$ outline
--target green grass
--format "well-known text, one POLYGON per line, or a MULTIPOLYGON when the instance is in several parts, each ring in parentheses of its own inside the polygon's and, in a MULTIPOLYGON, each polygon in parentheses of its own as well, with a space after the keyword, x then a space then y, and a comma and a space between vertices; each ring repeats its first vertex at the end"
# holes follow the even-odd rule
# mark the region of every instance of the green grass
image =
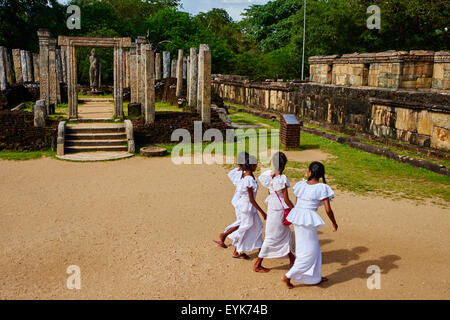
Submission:
POLYGON ((27 160, 38 159, 45 156, 46 157, 54 157, 56 154, 56 152, 51 150, 39 151, 13 151, 4 150, 0 151, 0 159, 5 160, 27 160))
POLYGON ((155 110, 158 111, 166 111, 179 112, 184 111, 181 109, 177 107, 179 106, 174 106, 168 103, 160 101, 157 101, 155 104, 155 110))
MULTIPOLYGON (((413 200, 418 203, 428 200, 443 206, 447 205, 450 201, 450 178, 427 170, 352 148, 346 145, 331 141, 319 136, 302 132, 299 150, 319 149, 331 155, 329 159, 323 162, 326 168, 329 183, 335 188, 365 195, 375 194, 384 196, 394 199, 404 198, 413 200)), ((306 174, 308 163, 289 161, 286 170, 287 176, 295 182, 304 178, 306 174)), ((278 129, 279 124, 247 113, 232 111, 232 118, 239 119, 242 123, 257 124, 266 124, 278 129)), ((170 154, 176 143, 159 145, 168 149, 170 154)), ((225 150, 226 142, 222 146, 218 146, 215 153, 220 153, 225 150)), ((247 152, 250 146, 247 140, 246 148, 247 152)), ((202 147, 202 151, 209 144, 205 143, 202 147)), ((267 142, 270 147, 270 134, 267 142)), ((237 146, 233 148, 236 152, 237 146)), ((326 132, 335 133, 329 130, 326 132)))

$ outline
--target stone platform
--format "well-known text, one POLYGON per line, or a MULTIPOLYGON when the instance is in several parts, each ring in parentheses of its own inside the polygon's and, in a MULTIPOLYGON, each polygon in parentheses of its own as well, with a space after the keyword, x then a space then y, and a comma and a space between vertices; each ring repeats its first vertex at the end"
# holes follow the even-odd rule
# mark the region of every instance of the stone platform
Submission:
POLYGON ((109 151, 98 151, 96 152, 80 152, 68 154, 61 156, 56 156, 58 159, 72 161, 85 162, 106 161, 123 159, 128 158, 134 156, 133 154, 127 152, 121 151, 107 152, 109 151))

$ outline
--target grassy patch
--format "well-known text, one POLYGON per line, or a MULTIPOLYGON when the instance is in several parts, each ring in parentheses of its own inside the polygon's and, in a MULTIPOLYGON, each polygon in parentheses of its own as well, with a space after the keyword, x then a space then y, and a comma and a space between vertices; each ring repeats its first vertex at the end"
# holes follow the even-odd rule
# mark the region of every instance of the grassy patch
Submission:
POLYGON ((51 157, 55 156, 56 152, 51 150, 37 151, 15 151, 4 150, 0 151, 0 159, 5 160, 27 160, 38 159, 45 156, 46 157, 51 157))
POLYGON ((155 104, 155 110, 158 111, 168 111, 177 112, 184 111, 181 109, 177 107, 179 106, 174 106, 168 103, 160 101, 157 101, 155 104))

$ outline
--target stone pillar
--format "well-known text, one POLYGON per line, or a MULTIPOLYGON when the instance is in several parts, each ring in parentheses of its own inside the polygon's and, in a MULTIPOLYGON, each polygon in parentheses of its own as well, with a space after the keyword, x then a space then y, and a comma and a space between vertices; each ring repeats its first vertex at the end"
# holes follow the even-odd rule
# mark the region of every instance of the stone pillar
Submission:
POLYGON ((204 64, 204 51, 202 45, 200 45, 200 47, 198 57, 198 69, 197 90, 197 111, 200 115, 201 114, 202 102, 202 98, 203 78, 204 74, 203 70, 204 64))
POLYGON ((7 84, 11 85, 13 84, 12 77, 11 67, 10 60, 8 52, 8 49, 5 47, 0 47, 0 65, 0 69, 3 68, 6 81, 7 84))
POLYGON ((177 73, 176 75, 177 79, 176 94, 177 98, 182 96, 183 82, 183 70, 184 58, 184 54, 182 49, 179 49, 178 52, 177 69, 177 73))
POLYGON ((17 84, 19 84, 23 83, 23 79, 21 63, 20 54, 20 49, 12 49, 13 60, 14 68, 15 80, 17 84))
POLYGON ((190 51, 190 58, 189 83, 189 95, 188 104, 191 106, 197 106, 197 102, 198 72, 198 53, 197 48, 191 48, 190 51))
POLYGON ((56 89, 57 103, 61 103, 61 98, 60 85, 63 81, 62 63, 61 56, 61 51, 60 49, 56 49, 55 51, 56 73, 57 77, 56 82, 56 89))
POLYGON ((126 73, 125 71, 126 77, 125 85, 128 89, 130 86, 130 54, 130 50, 126 51, 126 56, 125 54, 126 62, 126 73))
POLYGON ((116 45, 114 48, 114 116, 119 117, 123 117, 123 56, 124 58, 123 51, 123 47, 120 45, 116 45))
POLYGON ((165 79, 170 77, 171 71, 171 65, 170 52, 164 51, 163 54, 163 78, 165 79))
POLYGON ((37 83, 39 82, 39 54, 35 53, 33 53, 33 64, 34 78, 34 82, 37 83))
POLYGON ((57 45, 56 39, 49 39, 48 54, 48 72, 49 78, 48 76, 49 82, 49 104, 47 107, 47 114, 50 114, 50 106, 55 106, 55 108, 58 101, 59 86, 58 75, 56 58, 56 43, 57 45))
POLYGON ((187 80, 187 60, 186 56, 183 60, 183 79, 186 80, 187 80))
POLYGON ((186 91, 186 101, 189 101, 190 82, 189 80, 190 78, 190 57, 189 55, 186 59, 187 64, 186 65, 186 73, 187 71, 186 78, 186 82, 187 86, 186 91))
POLYGON ((155 56, 155 80, 161 80, 163 76, 162 64, 161 57, 161 53, 156 53, 155 56))
POLYGON ((0 46, 0 91, 6 90, 7 88, 8 83, 6 73, 6 67, 7 63, 6 56, 6 48, 2 46, 0 46))
POLYGON ((141 109, 142 115, 144 112, 144 107, 145 97, 144 90, 145 86, 144 79, 144 66, 142 60, 143 51, 143 47, 147 45, 147 41, 145 37, 139 36, 136 38, 137 60, 137 66, 136 70, 137 74, 137 87, 136 102, 141 104, 141 109))
POLYGON ((203 44, 200 46, 199 65, 201 65, 201 73, 202 71, 201 80, 201 110, 202 122, 206 124, 211 124, 211 51, 209 45, 203 44))
POLYGON ((25 50, 20 50, 20 58, 22 70, 22 78, 24 83, 29 81, 28 78, 28 68, 26 56, 27 55, 25 50))
MULTIPOLYGON (((39 77, 40 81, 40 99, 45 99, 47 108, 49 108, 50 100, 49 70, 49 49, 50 35, 50 31, 45 29, 39 29, 37 33, 38 34, 40 50, 39 57, 39 69, 40 73, 39 77)), ((71 108, 71 102, 69 99, 69 115, 71 108)))
POLYGON ((130 102, 133 103, 137 103, 137 63, 136 44, 134 43, 133 42, 130 48, 130 102))
MULTIPOLYGON (((76 48, 73 46, 67 46, 65 51, 67 56, 67 77, 68 93, 68 97, 69 119, 78 119, 78 109, 77 107, 78 103, 77 80, 77 76, 76 53, 76 48)), ((41 70, 41 85, 42 87, 42 75, 43 73, 41 70)), ((40 67, 42 70, 43 66, 41 63, 40 67)))
POLYGON ((30 51, 26 51, 26 55, 27 69, 27 76, 28 82, 34 82, 33 71, 33 65, 32 54, 30 51))
POLYGON ((62 73, 63 77, 62 78, 62 82, 67 84, 67 48, 66 46, 62 46, 61 49, 61 57, 62 69, 62 73))
POLYGON ((155 66, 154 55, 154 51, 150 49, 150 45, 146 45, 142 50, 142 54, 144 67, 144 74, 145 76, 144 81, 145 85, 144 106, 144 111, 145 123, 154 123, 155 117, 155 83, 154 74, 155 66))
POLYGON ((7 48, 5 48, 5 54, 6 68, 6 72, 7 80, 10 85, 13 85, 14 83, 13 72, 12 59, 10 53, 9 53, 7 48))
POLYGON ((170 77, 172 78, 176 78, 177 72, 177 59, 172 59, 171 64, 171 73, 170 77))

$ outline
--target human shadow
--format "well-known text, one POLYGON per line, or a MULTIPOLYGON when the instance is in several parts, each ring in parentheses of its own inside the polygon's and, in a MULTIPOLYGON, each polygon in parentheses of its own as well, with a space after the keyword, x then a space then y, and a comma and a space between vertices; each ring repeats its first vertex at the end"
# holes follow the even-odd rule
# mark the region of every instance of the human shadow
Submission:
POLYGON ((381 274, 386 274, 393 269, 397 269, 399 267, 394 263, 402 258, 396 255, 387 255, 376 259, 363 261, 352 265, 341 268, 335 272, 331 274, 325 275, 329 280, 318 285, 319 287, 324 288, 328 288, 332 286, 337 284, 346 282, 355 279, 368 279, 371 274, 366 272, 368 267, 374 265, 379 267, 381 271, 381 274))
POLYGON ((334 250, 325 252, 322 253, 322 262, 323 264, 330 263, 339 263, 342 265, 346 265, 350 262, 354 260, 359 260, 361 254, 368 251, 368 249, 369 248, 360 246, 352 249, 351 250, 345 249, 334 250))

